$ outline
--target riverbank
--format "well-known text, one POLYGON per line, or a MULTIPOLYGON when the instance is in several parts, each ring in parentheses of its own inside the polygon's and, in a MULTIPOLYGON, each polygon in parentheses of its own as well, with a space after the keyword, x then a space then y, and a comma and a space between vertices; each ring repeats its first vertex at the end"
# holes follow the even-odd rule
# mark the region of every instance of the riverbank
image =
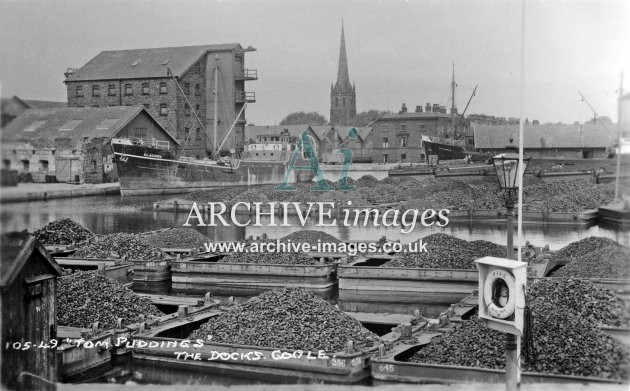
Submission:
POLYGON ((4 187, 0 188, 0 203, 19 202, 62 198, 116 194, 120 194, 120 190, 119 183, 85 184, 47 183, 21 183, 16 187, 4 187))

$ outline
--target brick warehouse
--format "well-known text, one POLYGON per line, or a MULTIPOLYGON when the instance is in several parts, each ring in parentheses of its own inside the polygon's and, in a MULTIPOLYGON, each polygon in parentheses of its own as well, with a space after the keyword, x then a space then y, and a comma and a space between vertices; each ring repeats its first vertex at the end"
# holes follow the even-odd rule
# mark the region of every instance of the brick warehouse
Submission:
POLYGON ((117 177, 110 141, 112 137, 135 137, 169 142, 173 148, 177 147, 177 142, 148 111, 141 106, 118 106, 114 107, 84 108, 28 109, 2 130, 2 156, 4 169, 16 170, 22 175, 30 175, 34 182, 45 182, 50 181, 84 183, 98 183, 115 181, 117 177))
POLYGON ((214 148, 214 104, 215 74, 219 74, 216 83, 218 88, 217 115, 217 144, 220 144, 241 111, 241 115, 230 135, 221 149, 224 153, 233 148, 242 152, 244 138, 245 114, 244 104, 255 101, 255 93, 245 91, 245 80, 257 80, 257 71, 244 68, 244 53, 256 50, 250 47, 244 49, 239 43, 226 44, 112 51, 103 51, 79 69, 69 69, 66 73, 68 107, 90 107, 143 105, 180 143, 183 155, 203 157, 214 148))

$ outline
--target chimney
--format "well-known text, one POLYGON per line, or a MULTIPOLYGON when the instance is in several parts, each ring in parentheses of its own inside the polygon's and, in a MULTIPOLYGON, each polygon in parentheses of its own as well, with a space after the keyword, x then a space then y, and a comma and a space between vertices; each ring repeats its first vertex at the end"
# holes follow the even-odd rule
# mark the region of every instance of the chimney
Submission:
POLYGON ((431 112, 431 107, 430 103, 426 103, 425 110, 427 112, 431 112))
POLYGON ((419 113, 423 112, 422 106, 421 105, 417 105, 419 106, 416 106, 415 112, 419 113))
POLYGON ((407 113, 407 108, 405 103, 402 103, 401 113, 407 113))
POLYGON ((64 73, 65 77, 67 78, 75 73, 76 73, 77 69, 75 68, 71 68, 69 67, 64 73))

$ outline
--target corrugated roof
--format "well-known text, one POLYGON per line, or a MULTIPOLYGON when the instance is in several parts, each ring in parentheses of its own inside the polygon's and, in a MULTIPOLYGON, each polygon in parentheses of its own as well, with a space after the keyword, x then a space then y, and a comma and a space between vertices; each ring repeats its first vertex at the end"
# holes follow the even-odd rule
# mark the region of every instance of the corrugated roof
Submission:
POLYGON ((66 81, 110 80, 163 77, 167 77, 167 66, 175 76, 180 77, 206 53, 212 51, 229 51, 242 47, 237 43, 229 43, 227 44, 188 46, 127 50, 105 51, 98 54, 82 67, 68 77, 66 81))
POLYGON ((18 117, 6 126, 2 133, 2 141, 26 141, 34 139, 48 139, 65 138, 78 139, 102 137, 111 138, 130 121, 143 111, 176 142, 174 138, 141 106, 111 106, 113 107, 83 108, 71 107, 52 109, 27 109, 18 117), (34 125, 38 125, 33 131, 27 130, 34 125), (109 124, 107 128, 101 125, 105 123, 109 124))
MULTIPOLYGON (((585 125, 547 124, 524 126, 524 148, 603 148, 611 146, 616 139, 617 133, 614 125, 605 125, 601 124, 585 125)), ((501 149, 510 144, 510 138, 514 138, 513 144, 518 146, 519 125, 475 125, 473 127, 474 132, 475 148, 490 149, 501 149)))

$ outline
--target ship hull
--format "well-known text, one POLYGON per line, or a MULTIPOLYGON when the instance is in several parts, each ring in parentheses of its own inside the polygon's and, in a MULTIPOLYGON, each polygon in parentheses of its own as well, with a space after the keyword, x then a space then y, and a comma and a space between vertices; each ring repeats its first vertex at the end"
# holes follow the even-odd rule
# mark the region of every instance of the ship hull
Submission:
POLYGON ((439 160, 456 160, 465 158, 467 154, 463 147, 456 145, 452 145, 442 144, 434 142, 428 141, 423 141, 423 144, 427 157, 431 155, 437 155, 439 160))
MULTIPOLYGON (((202 164, 177 160, 170 152, 150 147, 134 145, 112 144, 114 152, 122 195, 145 195, 182 193, 196 190, 235 186, 277 185, 283 183, 288 163, 279 161, 241 161, 238 167, 202 164)), ((292 183, 309 181, 313 178, 311 171, 293 171, 289 179, 292 183)))

